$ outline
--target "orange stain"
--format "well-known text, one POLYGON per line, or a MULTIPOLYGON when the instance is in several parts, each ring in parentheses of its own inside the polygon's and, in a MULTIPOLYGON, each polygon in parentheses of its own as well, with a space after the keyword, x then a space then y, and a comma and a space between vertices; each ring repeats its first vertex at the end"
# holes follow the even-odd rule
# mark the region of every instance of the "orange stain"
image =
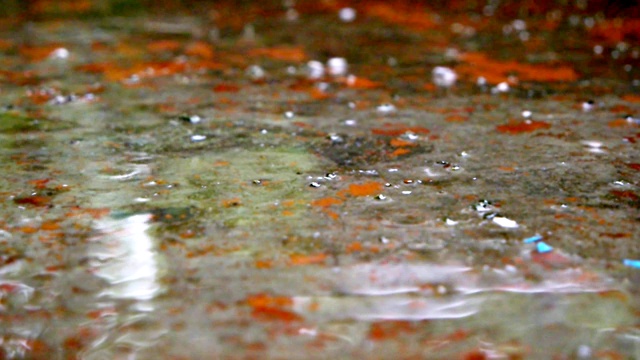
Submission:
POLYGON ((542 121, 529 121, 515 122, 513 121, 508 124, 497 126, 497 131, 503 133, 512 134, 516 134, 532 132, 538 130, 544 129, 548 129, 552 126, 550 124, 542 121))

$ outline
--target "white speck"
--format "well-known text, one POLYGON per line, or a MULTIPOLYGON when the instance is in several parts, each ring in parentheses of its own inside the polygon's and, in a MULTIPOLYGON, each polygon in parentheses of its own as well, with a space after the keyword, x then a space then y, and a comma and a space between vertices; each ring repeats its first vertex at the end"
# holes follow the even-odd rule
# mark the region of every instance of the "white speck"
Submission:
POLYGON ((348 69, 348 65, 346 59, 344 58, 339 57, 335 57, 328 60, 327 65, 328 69, 328 73, 333 76, 342 76, 346 75, 348 69))
POLYGON ((387 65, 394 67, 398 65, 398 60, 394 57, 389 57, 387 60, 387 65))
POLYGON ((151 200, 147 198, 137 197, 139 198, 135 198, 134 201, 140 203, 147 202, 151 200))
POLYGON ((494 223, 502 227, 507 228, 517 228, 518 226, 517 222, 504 217, 495 216, 492 220, 494 223))
POLYGON ((299 334, 302 335, 316 336, 317 334, 317 330, 315 329, 300 328, 299 330, 299 334))
POLYGON ((357 125, 357 121, 354 119, 346 119, 348 120, 344 120, 344 125, 349 126, 355 126, 357 125))
POLYGON ((389 171, 387 172, 397 172, 400 170, 396 168, 391 168, 387 170, 389 171))
POLYGON ((436 288, 436 293, 440 295, 443 295, 447 293, 447 291, 446 287, 442 285, 438 285, 436 288))
POLYGON ((633 68, 634 67, 630 64, 625 64, 623 67, 623 68, 625 71, 626 72, 631 72, 631 71, 633 68))
POLYGON ((432 80, 436 86, 448 88, 455 84, 457 78, 457 74, 451 69, 446 67, 438 66, 433 69, 432 74, 432 80))
POLYGON ((487 83, 486 78, 485 78, 481 76, 477 78, 476 82, 477 86, 485 86, 487 83))
POLYGON ((577 350, 577 357, 580 359, 584 359, 591 358, 592 354, 592 352, 591 348, 587 345, 580 345, 577 350))
POLYGON ((263 133, 263 135, 268 133, 268 130, 264 129, 263 128, 260 132, 262 135, 263 133))
POLYGON ((387 113, 394 112, 398 109, 392 104, 386 103, 384 104, 382 104, 377 107, 377 111, 381 113, 387 113))
POLYGON ((191 137, 191 141, 193 142, 197 142, 204 141, 207 137, 204 135, 192 135, 191 137))
POLYGON ((57 59, 66 59, 69 57, 70 53, 66 48, 57 48, 51 52, 49 56, 50 58, 57 59))
POLYGON ((462 157, 468 157, 469 155, 469 153, 465 151, 462 151, 459 155, 462 157))
POLYGON ((401 194, 405 195, 409 195, 413 192, 412 191, 406 190, 401 192, 403 193, 401 194))
POLYGON ((524 110, 523 112, 522 110, 522 116, 526 119, 530 118, 532 116, 532 112, 528 110, 524 110))
POLYGON ((319 79, 323 77, 325 71, 324 66, 320 61, 314 60, 312 60, 307 63, 307 70, 308 78, 314 80, 319 79))
POLYGON ((525 42, 529 40, 530 39, 530 35, 529 32, 525 31, 523 31, 519 33, 518 37, 519 37, 521 41, 525 42))
POLYGON ((355 20, 357 14, 355 9, 348 7, 346 7, 339 10, 339 14, 338 14, 341 21, 346 22, 351 22, 355 20))
POLYGON ((602 142, 593 140, 585 140, 580 142, 587 147, 594 148, 601 148, 603 144, 602 142))
POLYGON ((294 117, 295 115, 293 111, 286 111, 284 114, 285 118, 290 119, 294 117))
POLYGON ((199 123, 203 120, 202 119, 200 116, 196 115, 193 115, 189 117, 189 119, 190 123, 195 124, 199 123))

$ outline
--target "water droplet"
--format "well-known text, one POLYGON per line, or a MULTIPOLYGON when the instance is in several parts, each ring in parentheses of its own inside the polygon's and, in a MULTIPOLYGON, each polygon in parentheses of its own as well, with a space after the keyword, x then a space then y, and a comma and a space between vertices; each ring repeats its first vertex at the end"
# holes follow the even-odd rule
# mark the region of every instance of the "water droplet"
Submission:
POLYGON ((348 69, 348 65, 346 60, 345 58, 337 57, 333 57, 335 58, 330 58, 327 63, 328 73, 333 76, 342 76, 346 75, 348 69))
POLYGON ((200 116, 196 115, 183 115, 178 117, 178 119, 182 121, 192 123, 192 124, 196 124, 202 121, 202 119, 200 116))
POLYGON ((346 22, 351 22, 355 20, 357 14, 355 9, 348 7, 346 7, 339 10, 339 14, 338 14, 341 21, 346 22))
POLYGON ((601 55, 602 54, 604 50, 603 46, 599 45, 595 45, 593 48, 593 50, 594 54, 599 55, 601 55))
POLYGON ((398 109, 392 104, 386 103, 384 104, 382 104, 377 107, 376 110, 381 113, 389 113, 394 112, 398 109))
POLYGON ((57 59, 64 60, 69 58, 70 54, 70 52, 65 48, 57 48, 51 52, 49 56, 52 59, 57 59))
POLYGON ((506 82, 502 82, 500 83, 491 89, 491 91, 493 94, 504 93, 509 92, 510 88, 509 84, 506 82))
POLYGON ((197 135, 192 135, 190 138, 192 142, 200 142, 206 140, 207 137, 204 135, 199 135, 195 134, 197 135))
POLYGON ((315 60, 312 60, 307 63, 307 75, 309 79, 314 80, 320 79, 324 77, 325 71, 324 65, 319 61, 315 60))
POLYGON ((261 67, 257 65, 251 65, 246 69, 245 73, 250 79, 254 81, 258 81, 264 79, 266 75, 266 74, 265 70, 261 67))
POLYGON ((442 66, 438 66, 433 69, 432 74, 432 79, 435 85, 439 87, 448 88, 454 85, 457 79, 457 74, 452 69, 442 66))
POLYGON ((478 212, 486 212, 494 210, 494 207, 492 202, 488 200, 484 199, 483 199, 472 205, 472 209, 478 212))
POLYGON ((581 107, 584 112, 588 112, 594 109, 595 107, 595 103, 593 100, 589 100, 584 102, 581 104, 581 107))

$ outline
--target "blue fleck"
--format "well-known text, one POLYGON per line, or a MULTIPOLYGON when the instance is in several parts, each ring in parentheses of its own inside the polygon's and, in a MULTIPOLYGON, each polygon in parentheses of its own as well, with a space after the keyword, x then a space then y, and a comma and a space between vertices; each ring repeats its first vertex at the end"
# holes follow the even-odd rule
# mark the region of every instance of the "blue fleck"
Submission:
POLYGON ((624 259, 623 262, 624 265, 627 266, 631 267, 640 268, 640 260, 624 259))
POLYGON ((538 253, 544 253, 551 252, 553 249, 553 247, 552 247, 546 243, 541 241, 536 244, 538 253))
POLYGON ((540 235, 538 234, 531 237, 524 239, 523 242, 527 244, 532 243, 538 242, 538 241, 542 240, 543 237, 540 235))

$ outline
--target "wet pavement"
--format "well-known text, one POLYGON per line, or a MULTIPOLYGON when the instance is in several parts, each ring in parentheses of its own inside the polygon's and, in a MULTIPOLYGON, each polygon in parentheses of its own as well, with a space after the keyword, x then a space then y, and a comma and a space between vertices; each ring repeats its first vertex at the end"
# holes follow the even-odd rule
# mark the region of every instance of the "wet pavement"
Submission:
POLYGON ((337 358, 410 359, 639 359, 640 227, 640 46, 636 8, 586 1, 570 5, 497 4, 470 5, 463 2, 426 6, 410 2, 229 2, 176 4, 167 11, 120 1, 32 1, 26 9, 12 1, 0 23, 0 160, 0 359, 317 359, 337 358))

